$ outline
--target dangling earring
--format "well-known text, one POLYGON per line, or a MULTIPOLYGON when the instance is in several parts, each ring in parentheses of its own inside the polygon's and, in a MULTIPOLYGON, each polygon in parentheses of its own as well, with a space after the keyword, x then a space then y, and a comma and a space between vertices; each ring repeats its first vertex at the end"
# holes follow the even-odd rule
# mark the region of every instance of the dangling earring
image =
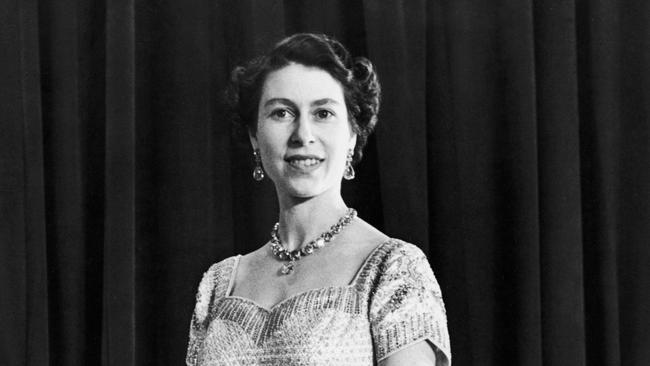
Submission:
POLYGON ((260 154, 258 149, 254 149, 253 151, 255 166, 253 172, 253 179, 257 181, 261 181, 265 176, 264 172, 262 168, 261 159, 260 154))
POLYGON ((346 161, 346 166, 344 171, 343 178, 346 180, 351 180, 355 178, 355 172, 352 165, 353 155, 353 149, 350 149, 347 156, 346 161))

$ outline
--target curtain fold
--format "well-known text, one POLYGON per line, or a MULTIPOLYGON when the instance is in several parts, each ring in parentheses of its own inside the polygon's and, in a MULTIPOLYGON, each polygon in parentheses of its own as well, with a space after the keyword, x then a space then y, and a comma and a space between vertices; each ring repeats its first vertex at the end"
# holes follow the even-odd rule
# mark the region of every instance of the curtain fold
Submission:
POLYGON ((382 90, 381 121, 375 130, 378 147, 377 156, 381 186, 381 200, 385 207, 390 207, 390 211, 409 214, 397 215, 384 211, 384 226, 392 235, 411 242, 420 243, 428 251, 429 234, 428 225, 428 180, 426 104, 425 98, 427 61, 426 56, 426 1, 421 1, 380 3, 372 1, 364 1, 364 9, 368 57, 373 61, 381 78, 382 90), (411 165, 415 161, 422 169, 403 169, 406 164, 411 165), (390 149, 382 149, 381 146, 395 145, 390 149))
POLYGON ((48 324, 48 275, 46 269, 45 210, 41 107, 39 69, 38 31, 36 2, 27 1, 20 3, 3 3, 0 7, 0 46, 4 50, 0 72, 0 113, 3 121, 0 125, 0 259, 0 327, 5 330, 0 335, 0 358, 11 365, 29 362, 33 364, 45 364, 48 360, 49 349, 48 324))
POLYGON ((136 315, 137 271, 137 256, 140 222, 138 201, 142 200, 137 170, 138 146, 137 142, 136 105, 137 101, 136 86, 136 43, 135 4, 131 1, 106 1, 106 28, 105 52, 106 61, 105 82, 105 188, 105 212, 103 256, 102 307, 102 365, 133 365, 142 363, 136 356, 137 325, 136 315))
POLYGON ((534 21, 536 98, 539 190, 539 227, 541 283, 542 355, 545 364, 586 364, 584 345, 586 341, 584 307, 583 272, 581 186, 580 127, 577 74, 576 7, 572 2, 544 1, 535 3, 533 10, 534 21), (560 12, 564 17, 553 16, 560 12))
POLYGON ((585 281, 585 313, 600 320, 586 323, 587 347, 587 363, 602 362, 606 364, 619 364, 621 360, 620 346, 619 303, 618 257, 617 248, 619 223, 616 216, 620 187, 617 187, 616 174, 620 174, 618 167, 620 148, 620 123, 621 119, 620 102, 621 59, 620 18, 619 6, 614 2, 595 2, 578 4, 578 22, 582 23, 578 30, 578 39, 582 46, 579 55, 579 62, 583 67, 579 69, 580 127, 582 170, 582 197, 585 270, 590 276, 590 281, 585 281))
POLYGON ((233 136, 221 98, 232 68, 269 49, 280 38, 300 31, 332 34, 357 55, 369 57, 377 68, 384 91, 377 132, 370 139, 354 181, 343 183, 343 197, 366 220, 391 236, 413 242, 426 252, 445 295, 454 365, 647 365, 650 361, 650 265, 650 91, 650 3, 642 0, 618 1, 501 0, 489 3, 466 0, 452 1, 283 0, 162 1, 39 2, 6 0, 0 6, 0 301, 0 360, 9 365, 182 365, 196 287, 208 265, 229 256, 254 250, 264 243, 277 214, 276 195, 271 181, 253 182, 251 148, 233 136))
POLYGON ((39 92, 40 86, 37 11, 37 3, 33 1, 24 1, 20 10, 20 39, 22 90, 21 100, 24 126, 22 143, 23 151, 23 160, 25 223, 25 267, 26 297, 25 306, 26 316, 23 324, 25 332, 25 350, 27 364, 45 364, 48 360, 50 342, 48 336, 49 330, 48 291, 47 256, 45 229, 45 201, 42 134, 41 101, 39 92))

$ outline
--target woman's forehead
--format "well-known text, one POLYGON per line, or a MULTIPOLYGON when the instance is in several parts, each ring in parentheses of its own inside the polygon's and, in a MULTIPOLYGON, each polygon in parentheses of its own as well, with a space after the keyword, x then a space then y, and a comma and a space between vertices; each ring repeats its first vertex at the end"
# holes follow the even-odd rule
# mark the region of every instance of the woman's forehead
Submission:
POLYGON ((341 84, 326 71, 317 67, 311 67, 293 63, 268 74, 263 87, 260 104, 265 105, 269 101, 274 100, 278 101, 289 100, 295 103, 306 104, 344 104, 343 90, 341 84))

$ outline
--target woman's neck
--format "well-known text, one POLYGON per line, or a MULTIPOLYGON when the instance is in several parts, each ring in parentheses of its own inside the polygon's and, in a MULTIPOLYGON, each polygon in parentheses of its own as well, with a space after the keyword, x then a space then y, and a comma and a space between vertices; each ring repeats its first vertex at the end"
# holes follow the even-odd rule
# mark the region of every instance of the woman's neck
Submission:
POLYGON ((316 238, 322 233, 326 231, 342 217, 347 212, 347 207, 338 191, 333 193, 326 192, 320 195, 306 199, 299 199, 287 197, 280 197, 279 228, 279 237, 284 247, 288 250, 295 250, 299 248, 304 244, 316 238))

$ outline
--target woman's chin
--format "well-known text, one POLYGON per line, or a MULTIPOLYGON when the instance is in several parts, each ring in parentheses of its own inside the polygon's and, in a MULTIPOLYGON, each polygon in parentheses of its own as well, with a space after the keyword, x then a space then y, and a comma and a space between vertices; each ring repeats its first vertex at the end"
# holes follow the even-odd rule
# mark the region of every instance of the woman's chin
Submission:
POLYGON ((289 195, 295 198, 304 199, 308 199, 317 196, 322 192, 312 187, 293 187, 286 191, 289 195))
POLYGON ((328 177, 321 174, 314 174, 296 175, 286 174, 280 179, 273 179, 274 183, 281 194, 291 197, 301 199, 307 199, 321 195, 327 192, 331 192, 336 186, 336 182, 328 177))
POLYGON ((312 180, 303 180, 305 181, 292 182, 284 186, 282 190, 285 193, 289 196, 296 198, 305 199, 311 198, 317 196, 321 194, 325 191, 321 185, 316 182, 312 180))

